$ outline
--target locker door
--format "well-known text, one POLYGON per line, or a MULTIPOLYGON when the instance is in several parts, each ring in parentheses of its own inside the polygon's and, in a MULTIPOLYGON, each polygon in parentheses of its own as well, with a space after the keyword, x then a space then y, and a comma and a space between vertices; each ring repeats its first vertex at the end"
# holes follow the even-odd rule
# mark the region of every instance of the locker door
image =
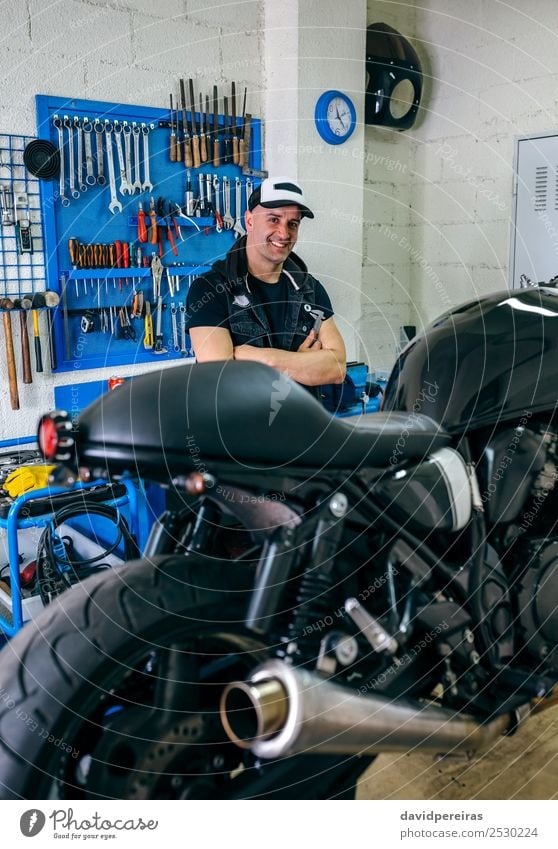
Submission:
POLYGON ((521 275, 526 275, 532 282, 547 282, 558 274, 558 134, 519 139, 517 143, 516 168, 517 190, 514 229, 512 236, 511 288, 519 288, 521 275))

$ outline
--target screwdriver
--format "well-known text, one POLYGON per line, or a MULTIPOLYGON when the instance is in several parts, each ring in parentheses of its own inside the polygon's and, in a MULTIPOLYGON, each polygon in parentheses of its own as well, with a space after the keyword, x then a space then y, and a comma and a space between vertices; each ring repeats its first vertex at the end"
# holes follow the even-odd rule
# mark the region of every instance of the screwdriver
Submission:
MULTIPOLYGON (((126 242, 122 242, 122 262, 124 268, 130 268, 130 261, 129 244, 126 242)), ((125 281, 126 286, 130 285, 129 284, 129 278, 126 276, 125 281)))
MULTIPOLYGON (((122 244, 119 240, 115 240, 114 244, 116 260, 116 268, 122 268, 123 261, 123 257, 122 244)), ((118 282, 119 290, 122 291, 122 279, 119 277, 118 282)))
MULTIPOLYGON (((78 267, 79 259, 79 243, 76 237, 71 237, 68 241, 68 248, 72 267, 75 271, 78 267)), ((77 278, 75 281, 76 297, 79 297, 78 282, 77 278)))
POLYGON ((145 220, 145 214, 143 210, 143 206, 140 201, 138 204, 138 240, 143 243, 147 242, 147 230, 145 220))

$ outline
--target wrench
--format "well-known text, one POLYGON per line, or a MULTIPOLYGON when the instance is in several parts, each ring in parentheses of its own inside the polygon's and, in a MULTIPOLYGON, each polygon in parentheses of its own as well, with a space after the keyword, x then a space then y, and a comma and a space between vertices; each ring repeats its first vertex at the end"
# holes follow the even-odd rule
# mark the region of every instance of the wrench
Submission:
POLYGON ((248 208, 248 202, 253 190, 253 180, 249 177, 248 177, 245 184, 246 196, 246 208, 248 208))
MULTIPOLYGON (((144 182, 142 188, 143 192, 153 192, 153 186, 150 180, 150 174, 149 169, 150 165, 149 158, 149 143, 148 138, 150 129, 145 123, 141 123, 141 131, 143 135, 143 153, 144 175, 144 182)), ((153 128, 152 124, 150 128, 153 128)))
POLYGON ((235 222, 231 214, 231 189, 229 177, 223 177, 223 203, 224 207, 223 226, 225 230, 232 230, 235 222))
POLYGON ((93 127, 96 135, 96 148, 97 170, 97 177, 96 181, 98 185, 104 186, 106 183, 106 179, 104 173, 104 159, 102 137, 104 131, 104 127, 100 120, 96 119, 93 127))
POLYGON ((186 308, 184 303, 180 303, 179 307, 180 313, 180 321, 181 343, 180 352, 183 356, 187 354, 188 350, 186 346, 186 308))
POLYGON ((173 349, 176 353, 180 351, 180 347, 178 341, 177 313, 177 308, 174 302, 171 305, 172 336, 173 340, 173 349))
POLYGON ((220 206, 220 180, 218 174, 214 174, 213 177, 214 201, 215 218, 215 222, 216 232, 218 233, 222 232, 223 228, 223 220, 221 215, 220 206))
POLYGON ((107 120, 105 120, 105 129, 107 153, 107 158, 109 177, 109 183, 111 200, 109 206, 109 210, 113 215, 117 211, 122 213, 122 204, 118 201, 116 191, 116 183, 113 156, 112 139, 112 124, 107 120))
POLYGON ((131 128, 127 121, 123 121, 123 127, 125 150, 125 161, 126 179, 132 195, 135 191, 132 179, 131 142, 131 128))
POLYGON ((53 124, 57 131, 58 135, 58 143, 60 155, 59 193, 61 201, 63 207, 67 207, 70 203, 70 199, 65 196, 65 179, 64 156, 63 124, 58 115, 53 115, 53 124))
POLYGON ((127 180, 123 149, 122 144, 122 126, 118 121, 114 121, 114 134, 116 143, 120 175, 120 185, 119 190, 122 195, 132 194, 132 188, 127 180))
POLYGON ((142 185, 140 177, 140 154, 139 150, 140 136, 140 129, 136 122, 132 122, 132 128, 134 147, 134 181, 132 185, 134 191, 142 192, 142 185))
POLYGON ((68 115, 64 116, 64 117, 64 125, 67 129, 68 135, 69 163, 69 183, 70 193, 73 199, 77 199, 81 196, 75 185, 74 158, 73 130, 73 126, 68 115))
POLYGON ((237 237, 241 237, 246 235, 246 231, 242 224, 242 184, 240 178, 235 178, 235 198, 236 216, 233 229, 237 237))
POLYGON ((83 180, 83 134, 82 125, 78 117, 74 116, 74 126, 77 132, 77 173, 79 189, 82 194, 87 190, 87 186, 83 180))
POLYGON ((83 129, 85 144, 86 172, 86 183, 90 186, 95 185, 95 179, 93 169, 93 163, 91 139, 91 135, 93 128, 92 124, 86 116, 83 121, 83 129))
POLYGON ((152 352, 154 354, 161 355, 167 353, 167 349, 163 347, 162 322, 162 312, 163 308, 162 297, 160 294, 157 300, 157 317, 156 326, 155 343, 152 352))

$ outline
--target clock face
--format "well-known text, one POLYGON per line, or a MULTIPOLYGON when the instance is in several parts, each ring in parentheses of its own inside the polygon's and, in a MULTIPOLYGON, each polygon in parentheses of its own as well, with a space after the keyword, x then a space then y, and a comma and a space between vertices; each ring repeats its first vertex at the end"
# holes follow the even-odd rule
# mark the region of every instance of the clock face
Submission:
POLYGON ((330 102, 327 108, 327 122, 330 129, 336 137, 342 138, 351 132, 352 126, 352 117, 349 105, 346 99, 340 96, 335 96, 330 102))

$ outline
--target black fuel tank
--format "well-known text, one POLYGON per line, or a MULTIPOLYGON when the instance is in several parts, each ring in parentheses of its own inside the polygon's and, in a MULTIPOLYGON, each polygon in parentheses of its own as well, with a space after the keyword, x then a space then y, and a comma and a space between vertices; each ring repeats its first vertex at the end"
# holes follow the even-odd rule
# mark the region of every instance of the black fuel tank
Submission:
POLYGON ((555 410, 558 394, 558 290, 542 287, 522 290, 504 290, 473 300, 444 314, 407 345, 397 361, 387 384, 382 409, 413 411, 427 415, 454 433, 516 419, 527 409, 534 413, 555 410))

